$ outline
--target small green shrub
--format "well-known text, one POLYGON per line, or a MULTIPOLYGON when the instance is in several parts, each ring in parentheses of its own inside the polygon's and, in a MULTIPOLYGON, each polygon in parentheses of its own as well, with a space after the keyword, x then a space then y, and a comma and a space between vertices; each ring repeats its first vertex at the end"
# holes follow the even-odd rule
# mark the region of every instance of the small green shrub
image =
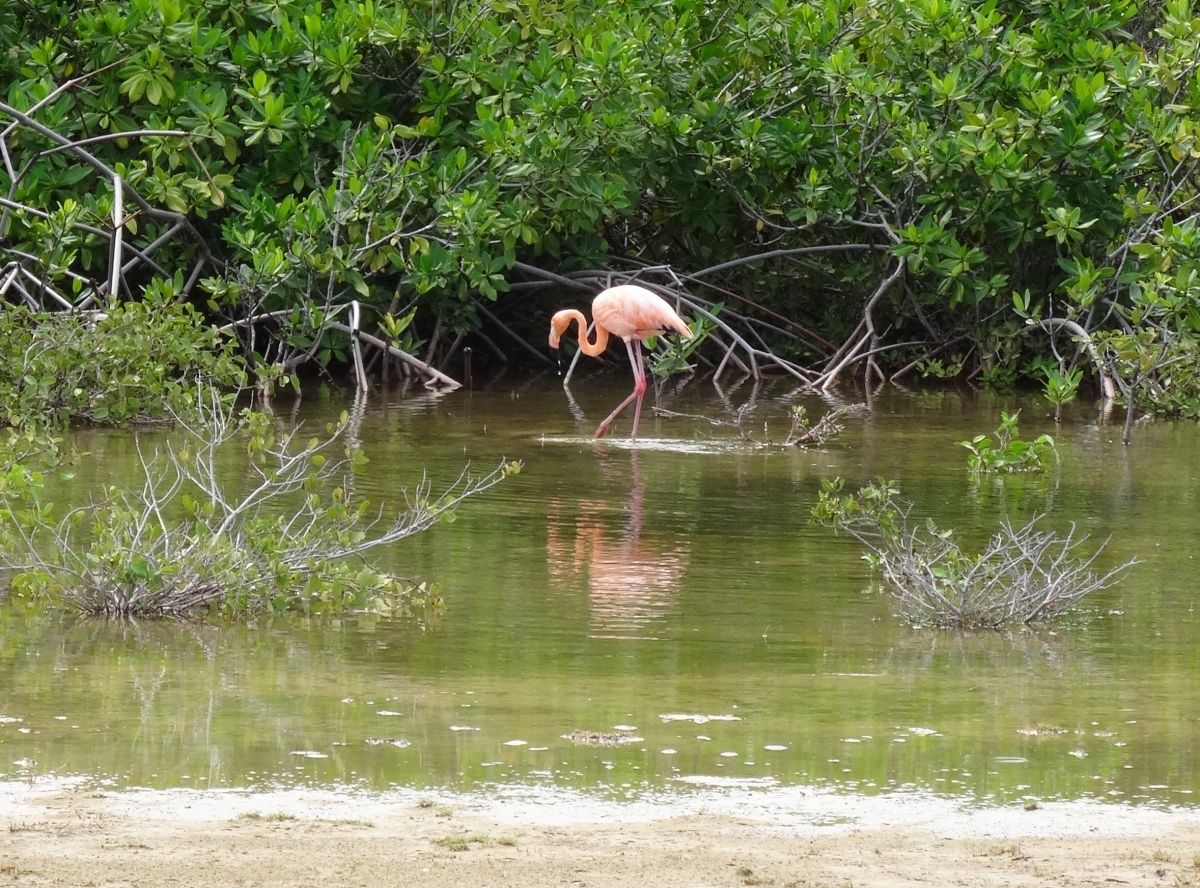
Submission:
POLYGON ((235 353, 236 341, 216 331, 189 305, 132 303, 115 304, 102 312, 74 313, 34 313, 21 306, 0 307, 0 425, 64 426, 74 421, 114 425, 161 420, 194 411, 198 386, 214 385, 232 392, 246 383, 242 363, 235 353))
POLYGON ((69 458, 63 448, 62 439, 28 427, 0 429, 0 551, 10 551, 23 541, 22 525, 38 514, 49 514, 49 507, 41 504, 46 472, 58 471, 66 481, 70 479, 69 458))
MULTIPOLYGON (((467 835, 448 835, 437 841, 437 843, 448 850, 456 852, 464 852, 469 850, 471 844, 487 845, 491 844, 490 838, 483 834, 471 834, 467 835)), ((506 844, 516 844, 510 841, 506 844)))
POLYGON ((1043 393, 1048 402, 1054 407, 1056 420, 1060 417, 1061 407, 1075 400, 1083 375, 1082 369, 1061 369, 1057 367, 1047 367, 1042 370, 1044 381, 1043 393))
POLYGON ((1057 452, 1054 440, 1049 434, 1043 434, 1031 442, 1020 439, 1018 425, 1019 412, 1012 414, 1002 412, 1001 425, 994 431, 995 441, 985 435, 978 435, 971 440, 955 442, 969 450, 968 467, 972 473, 1009 473, 1039 471, 1044 470, 1047 458, 1052 454, 1057 460, 1057 452))

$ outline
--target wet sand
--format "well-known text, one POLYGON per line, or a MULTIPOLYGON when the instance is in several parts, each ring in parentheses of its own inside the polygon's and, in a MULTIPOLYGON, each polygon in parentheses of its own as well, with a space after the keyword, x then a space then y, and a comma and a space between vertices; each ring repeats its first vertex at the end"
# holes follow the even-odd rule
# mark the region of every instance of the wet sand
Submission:
POLYGON ((691 797, 678 805, 577 804, 568 798, 336 793, 321 791, 246 793, 212 791, 109 792, 81 786, 4 784, 0 786, 0 885, 189 886, 486 886, 869 886, 1200 885, 1200 811, 1190 808, 1164 810, 1093 803, 1049 803, 1036 808, 964 809, 936 800, 892 800, 808 794, 811 808, 778 801, 739 808, 736 793, 691 797), (829 818, 813 817, 825 805, 833 812, 829 818))

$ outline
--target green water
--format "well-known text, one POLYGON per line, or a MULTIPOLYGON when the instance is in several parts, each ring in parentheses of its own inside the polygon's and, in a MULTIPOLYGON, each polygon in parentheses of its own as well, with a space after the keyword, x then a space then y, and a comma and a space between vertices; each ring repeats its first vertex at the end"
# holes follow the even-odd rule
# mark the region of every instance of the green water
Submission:
MULTIPOLYGON (((249 627, 161 624, 118 625, 18 615, 0 607, 0 779, 81 775, 108 787, 324 787, 478 789, 497 784, 570 788, 613 799, 679 789, 721 777, 765 787, 816 786, 865 795, 913 788, 976 803, 1055 798, 1191 805, 1200 781, 1200 622, 1195 611, 1200 429, 1187 423, 1143 424, 1128 450, 1119 444, 1121 414, 1108 424, 1082 405, 1056 430, 1035 402, 999 401, 956 392, 887 392, 832 445, 811 451, 752 449, 732 429, 643 415, 643 447, 624 447, 627 422, 616 424, 613 443, 593 445, 589 433, 624 392, 616 382, 581 380, 573 406, 553 379, 543 379, 442 396, 372 398, 357 432, 372 463, 359 493, 393 505, 421 473, 452 481, 466 460, 489 469, 501 456, 524 461, 523 473, 465 505, 454 522, 398 544, 377 557, 383 567, 443 584, 447 613, 426 622, 279 622, 249 627), (1039 512, 1058 529, 1075 522, 1095 538, 1114 537, 1101 562, 1144 559, 1125 582, 1091 599, 1073 619, 1032 631, 972 634, 910 630, 892 616, 851 541, 807 524, 821 476, 837 474, 857 483, 881 475, 897 479, 917 512, 979 540, 1006 514, 1019 521, 1039 512), (1000 409, 1022 406, 1022 434, 1055 433, 1062 461, 1049 475, 972 483, 956 441, 996 427, 1000 409), (623 727, 642 740, 618 747, 575 745, 562 735, 623 727)), ((74 487, 131 475, 135 457, 132 433, 91 433, 77 442, 91 454, 74 487)), ((746 389, 722 395, 700 381, 663 398, 672 411, 720 417, 747 399, 746 389)), ((753 427, 782 436, 788 403, 825 408, 781 385, 762 391, 753 427)), ((319 426, 348 404, 310 397, 298 418, 319 426)))

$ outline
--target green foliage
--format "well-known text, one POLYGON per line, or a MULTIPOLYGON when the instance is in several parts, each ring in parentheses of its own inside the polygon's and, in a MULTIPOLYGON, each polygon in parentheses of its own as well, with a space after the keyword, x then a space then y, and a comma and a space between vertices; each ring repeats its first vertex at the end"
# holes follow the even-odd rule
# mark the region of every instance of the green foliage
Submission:
POLYGON ((1044 381, 1044 396, 1051 405, 1058 408, 1073 401, 1078 393, 1078 389, 1083 377, 1082 369, 1062 369, 1051 366, 1043 369, 1044 381))
MULTIPOLYGON (((900 489, 895 482, 880 478, 866 485, 853 494, 843 494, 845 482, 843 478, 838 477, 833 479, 823 478, 817 504, 812 509, 810 514, 814 523, 834 529, 856 527, 870 528, 871 535, 881 541, 895 537, 904 517, 895 503, 900 489)), ((878 557, 869 554, 865 559, 874 567, 881 566, 878 557)))
MULTIPOLYGON (((649 362, 652 375, 662 378, 675 374, 694 370, 694 365, 688 363, 689 358, 703 343, 717 326, 714 322, 705 317, 697 315, 688 322, 693 335, 690 339, 672 336, 665 338, 666 348, 661 350, 654 350, 659 338, 654 336, 645 343, 650 351, 649 362)), ((718 305, 712 313, 717 314, 722 306, 718 305)))
POLYGON ((278 430, 270 417, 245 410, 235 418, 218 399, 198 404, 199 424, 185 426, 185 440, 143 458, 144 481, 140 487, 97 492, 91 501, 56 520, 52 504, 43 502, 41 479, 28 462, 29 438, 9 436, 11 467, 0 487, 0 537, 14 595, 89 614, 112 617, 183 617, 211 612, 239 619, 277 612, 337 613, 350 609, 392 615, 441 606, 435 588, 378 571, 353 556, 452 519, 457 503, 520 471, 517 463, 502 464, 483 478, 463 475, 438 496, 425 480, 408 496, 408 507, 389 524, 353 496, 353 478, 367 462, 359 448, 346 440, 347 419, 308 440, 278 430), (248 491, 229 492, 226 461, 239 455, 252 484, 248 491))
POLYGON ((208 326, 188 304, 156 304, 148 303, 117 303, 103 312, 36 314, 16 305, 0 309, 0 425, 64 425, 74 420, 119 425, 148 420, 162 420, 194 409, 197 388, 213 385, 230 389, 244 385, 245 374, 233 351, 235 342, 208 326))
MULTIPOLYGON (((1193 65, 1200 52, 1200 19, 1186 0, 1172 0, 1144 10, 1130 0, 1013 3, 1002 0, 810 0, 794 3, 737 0, 714 11, 696 0, 521 5, 483 0, 452 4, 298 0, 257 3, 163 0, 77 4, 22 0, 0 8, 0 83, 8 84, 6 102, 73 140, 101 137, 87 146, 155 205, 188 214, 208 238, 204 283, 214 312, 238 316, 281 311, 285 362, 343 353, 316 348, 324 322, 356 298, 386 313, 400 291, 426 336, 435 318, 456 331, 477 325, 473 301, 504 299, 517 260, 586 269, 614 254, 691 269, 769 250, 819 247, 799 270, 778 264, 729 268, 710 283, 757 298, 767 309, 838 337, 853 329, 887 259, 904 261, 906 279, 875 307, 877 328, 906 341, 930 331, 984 345, 975 358, 993 386, 1011 385, 1017 363, 985 346, 1010 315, 1012 293, 1024 293, 1028 316, 1076 319, 1090 331, 1120 324, 1196 328, 1200 313, 1200 240, 1194 211, 1200 155, 1200 90, 1193 65), (87 79, 57 94, 65 78, 87 79), (187 137, 133 132, 183 130, 187 137)), ((85 221, 110 218, 112 196, 80 161, 24 129, 13 142, 13 200, 45 211, 8 213, 1 233, 7 245, 37 257, 46 279, 65 291, 105 276, 106 232, 85 221)), ((141 216, 128 225, 153 238, 170 223, 141 216)), ((173 259, 190 263, 204 253, 193 243, 173 259)))
POLYGON ((1119 391, 1124 400, 1156 415, 1200 419, 1200 343, 1194 337, 1174 334, 1161 328, 1131 333, 1116 331, 1099 334, 1096 338, 1097 348, 1106 366, 1118 383, 1119 391))
POLYGON ((411 326, 416 314, 416 308, 399 318, 395 318, 391 313, 385 313, 380 320, 381 327, 388 340, 389 344, 411 354, 416 352, 423 343, 414 336, 411 326))
POLYGON ((1019 412, 1011 414, 1001 411, 1001 425, 994 432, 995 440, 984 435, 978 435, 971 440, 955 442, 969 450, 968 467, 971 473, 1008 473, 1038 471, 1044 470, 1047 457, 1053 455, 1057 460, 1057 452, 1053 437, 1045 433, 1032 441, 1026 441, 1020 438, 1018 424, 1019 412))
POLYGON ((73 477, 69 467, 72 459, 64 452, 62 439, 37 430, 26 427, 0 429, 0 550, 7 550, 20 542, 20 526, 49 518, 53 506, 42 502, 46 472, 57 471, 65 481, 73 477))
POLYGON ((936 357, 921 359, 918 363, 917 368, 923 378, 952 379, 962 374, 964 367, 964 359, 960 354, 945 360, 936 357))
POLYGON ((1004 358, 997 360, 993 357, 981 367, 979 377, 980 384, 986 389, 993 392, 1004 393, 1010 392, 1014 389, 1017 379, 1017 371, 1012 361, 1004 358))

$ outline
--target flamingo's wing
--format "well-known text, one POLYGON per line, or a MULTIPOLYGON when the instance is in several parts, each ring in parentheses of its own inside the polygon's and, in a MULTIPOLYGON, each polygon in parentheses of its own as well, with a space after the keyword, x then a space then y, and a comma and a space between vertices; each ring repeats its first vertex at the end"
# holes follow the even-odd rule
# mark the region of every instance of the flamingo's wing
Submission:
POLYGON ((633 339, 642 340, 669 330, 677 332, 686 338, 691 338, 692 334, 688 326, 664 299, 647 289, 636 285, 622 285, 602 291, 593 302, 593 317, 613 334, 627 340, 633 339))

